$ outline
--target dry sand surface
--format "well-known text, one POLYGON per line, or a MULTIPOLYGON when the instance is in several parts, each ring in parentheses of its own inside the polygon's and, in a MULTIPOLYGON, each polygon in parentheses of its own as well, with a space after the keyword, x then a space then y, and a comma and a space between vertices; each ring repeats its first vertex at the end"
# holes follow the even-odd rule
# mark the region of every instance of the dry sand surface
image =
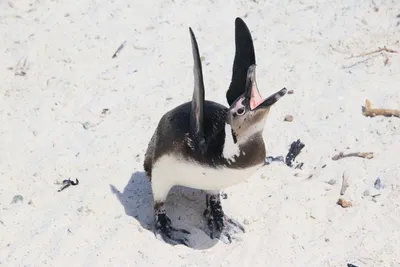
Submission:
POLYGON ((356 56, 385 47, 400 51, 400 0, 294 1, 171 1, 83 0, 79 1, 21 0, 2 0, 0 4, 1 83, 0 88, 0 265, 5 266, 313 266, 346 266, 347 262, 359 266, 400 266, 400 119, 395 117, 367 117, 361 112, 367 98, 375 107, 400 109, 400 53, 384 52, 356 56), (264 97, 284 87, 295 92, 285 96, 272 108, 264 132, 269 156, 286 155, 291 142, 299 139, 306 145, 296 160, 304 163, 303 170, 291 168, 279 162, 263 167, 246 182, 224 190, 228 197, 223 204, 226 213, 244 223, 247 231, 229 245, 209 239, 203 230, 202 212, 205 206, 204 192, 177 187, 169 195, 167 208, 173 221, 192 232, 192 248, 168 245, 156 239, 151 230, 153 201, 149 182, 144 174, 142 165, 145 149, 158 121, 164 112, 191 98, 193 88, 192 55, 188 26, 192 27, 196 35, 202 57, 207 99, 226 104, 225 93, 229 84, 234 53, 234 18, 242 16, 252 32, 256 51, 258 87, 264 97), (343 198, 352 202, 352 207, 344 208, 336 204, 345 170, 349 177, 349 186, 343 198), (342 152, 375 152, 372 159, 350 157, 334 161, 332 157, 342 152), (79 185, 57 192, 60 187, 54 182, 79 178, 79 185), (373 187, 378 176, 385 187, 379 190, 373 187), (111 58, 115 51, 126 40, 126 44, 117 57, 111 58), (286 115, 293 115, 293 122, 283 121, 286 115))

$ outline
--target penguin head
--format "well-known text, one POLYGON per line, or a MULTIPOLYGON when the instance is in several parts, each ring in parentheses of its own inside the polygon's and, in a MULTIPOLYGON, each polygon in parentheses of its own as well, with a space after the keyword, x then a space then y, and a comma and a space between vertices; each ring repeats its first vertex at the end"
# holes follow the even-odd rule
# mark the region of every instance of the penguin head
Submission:
POLYGON ((257 87, 255 71, 257 66, 253 64, 248 68, 244 93, 237 98, 231 105, 228 110, 227 117, 227 122, 231 127, 236 138, 237 142, 241 143, 252 137, 255 134, 261 133, 264 129, 265 121, 268 115, 271 106, 279 100, 283 96, 286 94, 287 90, 284 88, 264 99, 261 96, 257 87))

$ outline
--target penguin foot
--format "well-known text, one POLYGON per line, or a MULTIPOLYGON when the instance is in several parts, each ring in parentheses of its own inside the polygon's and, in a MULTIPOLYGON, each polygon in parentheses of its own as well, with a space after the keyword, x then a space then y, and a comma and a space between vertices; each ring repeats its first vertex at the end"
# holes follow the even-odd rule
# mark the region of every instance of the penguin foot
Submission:
POLYGON ((171 222, 171 221, 164 212, 160 212, 162 213, 155 213, 156 217, 154 229, 154 233, 157 239, 161 240, 169 244, 173 245, 177 245, 181 244, 187 246, 189 246, 189 242, 187 238, 190 233, 189 231, 183 229, 179 229, 172 227, 171 222))
POLYGON ((206 218, 210 237, 213 239, 216 238, 220 240, 226 244, 230 244, 235 237, 235 234, 244 233, 245 231, 244 227, 237 221, 231 218, 224 214, 221 204, 220 200, 219 195, 207 195, 207 207, 204 213, 204 217, 206 218))

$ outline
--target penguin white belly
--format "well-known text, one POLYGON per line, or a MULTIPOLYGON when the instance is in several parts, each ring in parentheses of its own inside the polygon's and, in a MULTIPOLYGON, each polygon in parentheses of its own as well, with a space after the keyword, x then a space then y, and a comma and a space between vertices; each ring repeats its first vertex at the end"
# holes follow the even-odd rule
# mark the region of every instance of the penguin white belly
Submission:
POLYGON ((152 170, 152 181, 153 187, 157 187, 157 191, 163 194, 172 187, 177 185, 204 190, 221 190, 249 179, 262 164, 243 169, 237 169, 224 167, 216 168, 200 165, 194 161, 180 160, 179 158, 169 155, 165 155, 158 159, 152 170))

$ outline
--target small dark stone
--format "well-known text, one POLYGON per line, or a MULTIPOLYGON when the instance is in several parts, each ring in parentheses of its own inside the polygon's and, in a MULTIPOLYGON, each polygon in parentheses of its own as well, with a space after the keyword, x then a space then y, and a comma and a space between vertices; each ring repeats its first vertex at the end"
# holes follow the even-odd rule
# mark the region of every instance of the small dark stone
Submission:
POLYGON ((375 189, 379 190, 383 188, 384 186, 379 177, 378 177, 374 183, 374 185, 375 189))
POLYGON ((284 119, 284 121, 291 122, 293 121, 293 116, 291 115, 286 115, 284 119))
POLYGON ((330 179, 332 180, 330 180, 327 182, 329 185, 333 185, 336 184, 336 180, 330 179))
POLYGON ((90 124, 89 122, 85 122, 83 123, 82 124, 83 128, 87 130, 88 128, 89 130, 90 124))
POLYGON ((12 200, 11 204, 22 202, 23 202, 24 199, 23 196, 19 195, 15 195, 12 200))

